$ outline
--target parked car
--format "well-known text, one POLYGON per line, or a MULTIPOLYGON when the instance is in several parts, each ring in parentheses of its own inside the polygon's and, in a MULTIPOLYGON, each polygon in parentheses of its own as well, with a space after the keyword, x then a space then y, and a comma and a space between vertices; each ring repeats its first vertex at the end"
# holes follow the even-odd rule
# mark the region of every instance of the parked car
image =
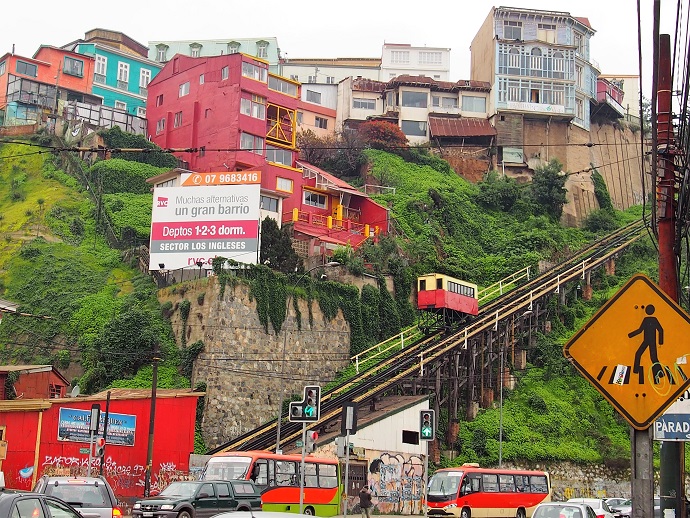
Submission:
POLYGON ((38 480, 33 489, 34 492, 49 495, 62 500, 78 510, 80 515, 84 518, 122 518, 122 511, 118 506, 114 492, 105 478, 101 476, 93 477, 51 476, 44 475, 38 480))
POLYGON ((77 510, 64 502, 54 497, 39 493, 13 490, 4 488, 0 488, 0 518, 33 517, 70 518, 82 518, 77 510))
POLYGON ((566 502, 573 503, 581 503, 589 505, 593 510, 597 518, 614 518, 614 515, 611 509, 608 505, 605 500, 601 499, 589 498, 572 498, 566 502))
POLYGON ((570 502, 545 502, 537 505, 532 514, 532 518, 597 518, 594 510, 588 505, 584 503, 570 502))
POLYGON ((607 498, 605 500, 613 512, 615 517, 624 518, 630 518, 632 515, 632 503, 631 499, 619 498, 607 498))
POLYGON ((261 492, 251 481, 241 480, 232 481, 183 481, 173 482, 156 496, 143 499, 135 502, 132 511, 133 518, 209 518, 222 512, 261 510, 261 492))

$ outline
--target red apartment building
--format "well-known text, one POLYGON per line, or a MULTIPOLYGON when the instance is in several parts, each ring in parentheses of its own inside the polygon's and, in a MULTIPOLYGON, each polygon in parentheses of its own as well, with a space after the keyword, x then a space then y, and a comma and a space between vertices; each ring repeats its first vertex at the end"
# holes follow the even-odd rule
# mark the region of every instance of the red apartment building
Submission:
POLYGON ((91 95, 93 76, 94 58, 66 50, 42 45, 32 58, 19 56, 9 52, 0 58, 0 126, 17 126, 36 123, 42 119, 44 115, 55 113, 59 110, 61 101, 75 100, 92 104, 101 104, 100 98, 91 95))
POLYGON ((148 85, 147 116, 150 139, 162 148, 180 149, 175 154, 185 163, 184 168, 197 172, 219 172, 249 170, 261 170, 262 209, 275 213, 280 223, 301 222, 296 238, 308 242, 311 248, 304 251, 305 256, 314 253, 314 246, 334 246, 348 244, 356 247, 369 237, 387 230, 387 210, 347 184, 335 187, 335 182, 318 180, 326 177, 312 168, 306 169, 297 163, 298 151, 296 147, 297 113, 300 106, 300 83, 269 73, 269 62, 244 54, 235 54, 194 58, 178 54, 171 59, 148 85), (365 215, 373 220, 364 221, 365 215))

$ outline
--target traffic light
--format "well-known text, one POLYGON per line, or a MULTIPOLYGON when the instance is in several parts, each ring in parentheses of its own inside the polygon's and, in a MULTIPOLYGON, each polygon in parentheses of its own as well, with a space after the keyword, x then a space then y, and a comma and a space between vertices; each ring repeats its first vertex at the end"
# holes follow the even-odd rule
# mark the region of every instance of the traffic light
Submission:
POLYGON ((106 442, 105 438, 101 437, 97 437, 96 440, 96 456, 99 457, 103 457, 106 442))
POLYGON ((316 442, 318 439, 318 433, 315 431, 306 431, 306 442, 305 446, 307 454, 315 451, 316 447, 316 442))
POLYGON ((420 413, 420 440, 435 440, 435 414, 434 410, 421 410, 420 413))
POLYGON ((303 400, 299 402, 291 402, 289 405, 289 422, 317 422, 320 418, 320 386, 305 386, 304 391, 303 400))

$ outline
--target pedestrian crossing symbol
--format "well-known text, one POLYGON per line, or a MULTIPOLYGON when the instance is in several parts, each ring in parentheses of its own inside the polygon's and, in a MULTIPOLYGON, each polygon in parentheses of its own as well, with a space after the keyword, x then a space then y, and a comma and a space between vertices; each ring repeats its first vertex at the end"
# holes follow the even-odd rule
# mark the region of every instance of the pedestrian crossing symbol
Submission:
POLYGON ((578 331, 564 347, 564 355, 602 394, 626 419, 636 429, 645 429, 690 386, 690 366, 686 363, 690 353, 690 316, 645 275, 636 274, 578 331))

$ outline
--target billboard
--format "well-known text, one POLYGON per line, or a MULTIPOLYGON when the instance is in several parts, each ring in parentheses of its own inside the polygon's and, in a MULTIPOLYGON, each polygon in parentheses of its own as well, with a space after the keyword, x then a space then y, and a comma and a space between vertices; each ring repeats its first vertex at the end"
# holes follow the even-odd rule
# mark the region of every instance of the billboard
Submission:
POLYGON ((203 268, 210 269, 213 258, 220 256, 240 262, 255 264, 258 260, 258 252, 260 213, 260 183, 238 185, 215 185, 203 184, 192 187, 155 187, 153 199, 149 270, 172 270, 197 266, 200 262, 203 268))
MULTIPOLYGON (((58 434, 57 441, 90 442, 90 424, 91 414, 90 410, 60 407, 59 411, 58 434)), ((108 413, 107 443, 133 447, 136 428, 136 415, 108 413)), ((102 436, 105 420, 105 412, 100 412, 99 436, 102 436)))

